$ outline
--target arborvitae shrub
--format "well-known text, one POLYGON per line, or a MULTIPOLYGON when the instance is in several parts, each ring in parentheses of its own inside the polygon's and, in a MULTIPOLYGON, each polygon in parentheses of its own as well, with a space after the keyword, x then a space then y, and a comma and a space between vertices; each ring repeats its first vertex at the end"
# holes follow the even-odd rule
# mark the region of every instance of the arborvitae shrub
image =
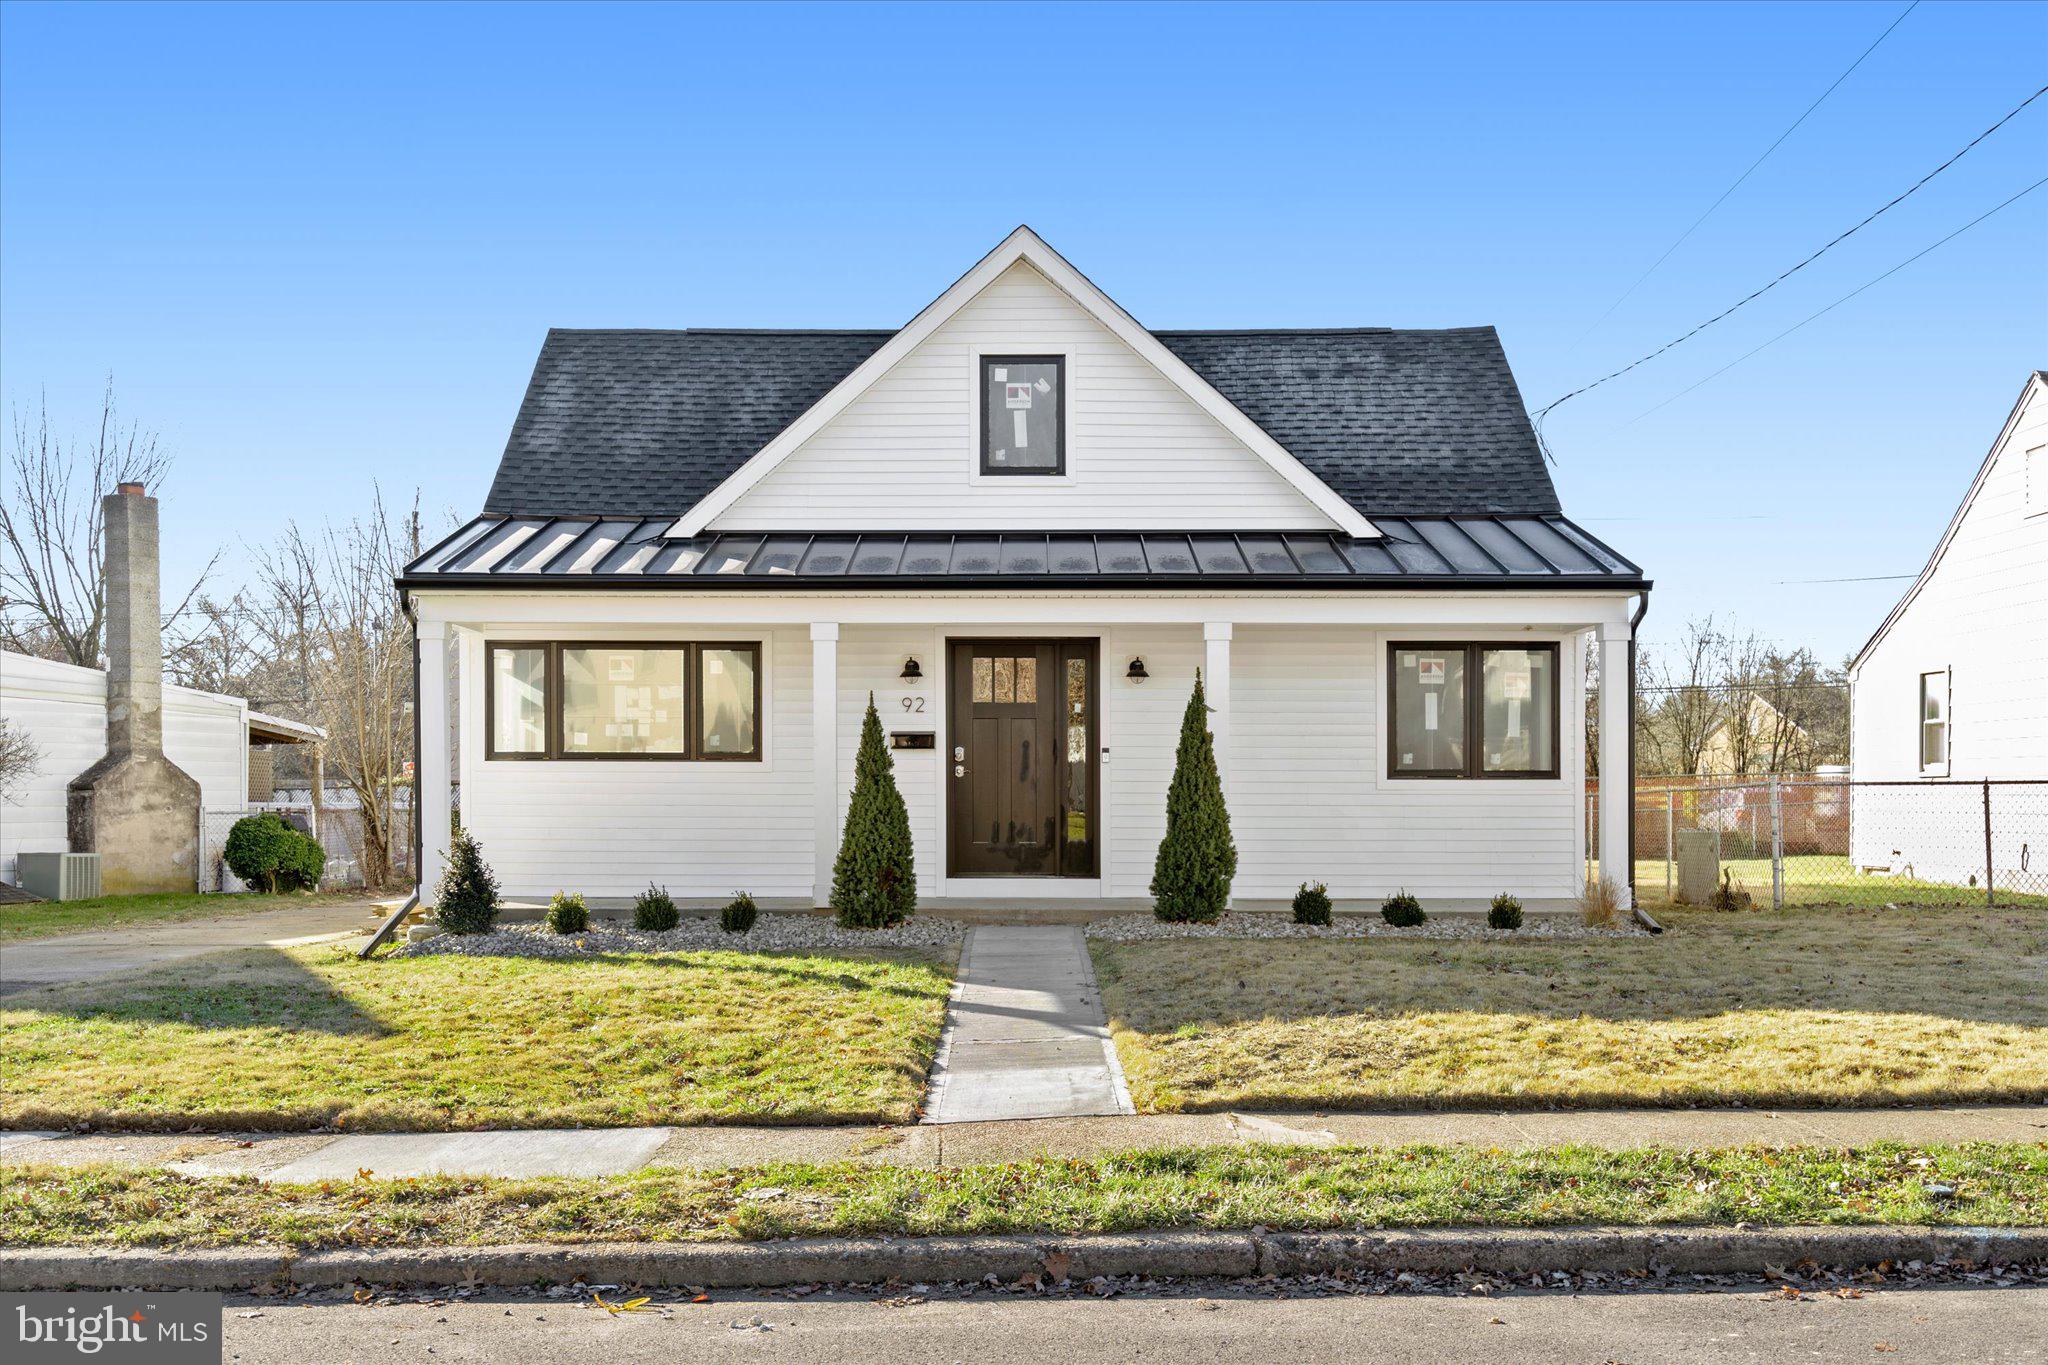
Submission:
POLYGON ((1305 883, 1299 888, 1292 901, 1293 921, 1298 924, 1326 927, 1331 924, 1332 912, 1332 903, 1325 883, 1305 883))
POLYGON ((288 829, 289 836, 276 869, 276 879, 279 890, 308 891, 318 889, 327 857, 323 846, 311 836, 294 829, 288 829))
POLYGON ((1497 930, 1515 930, 1520 928, 1523 922, 1523 911, 1520 903, 1512 894, 1500 893, 1493 898, 1488 911, 1488 926, 1497 930))
POLYGON ((497 879, 483 859, 477 842, 462 828, 452 834, 448 863, 435 892, 435 918, 444 931, 456 934, 484 934, 493 930, 499 907, 499 890, 497 879))
POLYGON ((912 841, 905 802, 898 789, 872 692, 863 723, 856 760, 855 779, 841 844, 834 867, 831 903, 841 925, 850 928, 881 928, 901 923, 915 911, 916 897, 912 841))
POLYGON ((1207 716, 1204 687, 1199 672, 1184 715, 1167 802, 1167 826, 1157 854, 1150 890, 1155 898, 1155 914, 1161 921, 1207 923, 1217 921, 1227 905, 1237 860, 1207 716))
POLYGON ((1386 922, 1395 927, 1414 927, 1423 924, 1427 917, 1418 899, 1404 889, 1385 900, 1382 906, 1382 915, 1386 922))
POLYGON ((679 925, 680 913, 674 902, 665 889, 650 885, 647 891, 641 893, 635 898, 634 913, 634 926, 636 930, 651 932, 665 932, 675 929, 679 925))
POLYGON ((555 934, 568 935, 586 932, 589 927, 589 914, 582 894, 557 891, 551 900, 545 918, 546 925, 555 934))
POLYGON ((738 891, 730 902, 721 909, 719 922, 722 930, 728 933, 743 934, 752 929, 758 917, 758 908, 752 897, 746 891, 738 891))

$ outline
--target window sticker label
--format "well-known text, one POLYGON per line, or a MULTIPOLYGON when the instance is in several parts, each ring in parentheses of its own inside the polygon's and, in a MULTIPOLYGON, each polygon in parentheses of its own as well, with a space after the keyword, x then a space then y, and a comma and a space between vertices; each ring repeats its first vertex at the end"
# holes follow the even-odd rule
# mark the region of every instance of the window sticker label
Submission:
POLYGON ((1007 409, 1030 409, 1033 404, 1033 389, 1030 383, 1005 383, 1005 404, 1007 409))
MULTIPOLYGON (((1444 684, 1446 673, 1446 660, 1441 656, 1421 656, 1417 666, 1419 682, 1424 685, 1440 686, 1444 684)), ((1433 721, 1430 728, 1435 728, 1433 721)))
POLYGON ((1424 707, 1424 726, 1426 730, 1434 731, 1439 728, 1438 699, 1438 693, 1427 693, 1423 695, 1424 707))
POLYGON ((1503 690, 1502 694, 1504 699, 1512 702, 1528 700, 1531 694, 1531 679, 1529 674, 1511 672, 1503 675, 1502 680, 1503 690))

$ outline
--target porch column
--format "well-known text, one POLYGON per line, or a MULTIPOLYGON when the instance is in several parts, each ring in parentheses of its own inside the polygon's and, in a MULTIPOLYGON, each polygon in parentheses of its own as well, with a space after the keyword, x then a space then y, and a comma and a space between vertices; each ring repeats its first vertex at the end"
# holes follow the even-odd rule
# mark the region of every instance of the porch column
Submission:
POLYGON ((1231 686, 1230 679, 1230 656, 1233 624, 1228 622, 1210 622, 1205 624, 1206 659, 1204 675, 1207 703, 1210 709, 1209 721, 1220 777, 1228 794, 1231 686))
POLYGON ((837 649, 840 633, 839 622, 815 622, 811 623, 813 716, 814 818, 815 858, 813 904, 820 907, 829 903, 839 837, 837 806, 837 649))
POLYGON ((416 626, 416 712, 418 728, 418 749, 415 768, 414 799, 419 827, 416 877, 422 904, 428 906, 444 872, 449 843, 451 770, 448 715, 447 637, 444 623, 420 620, 416 626))
POLYGON ((1599 785, 1597 851, 1600 878, 1615 892, 1617 905, 1624 910, 1630 909, 1629 829, 1633 811, 1634 770, 1629 741, 1629 713, 1630 627, 1625 623, 1603 623, 1598 630, 1600 644, 1598 713, 1599 729, 1598 755, 1599 785))

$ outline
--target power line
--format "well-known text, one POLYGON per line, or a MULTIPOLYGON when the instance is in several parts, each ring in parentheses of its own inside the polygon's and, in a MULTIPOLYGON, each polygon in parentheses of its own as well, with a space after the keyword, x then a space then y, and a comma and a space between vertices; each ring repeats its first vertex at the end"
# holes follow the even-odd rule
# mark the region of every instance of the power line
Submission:
POLYGON ((1552 401, 1534 415, 1539 442, 1543 441, 1543 424, 1548 414, 1565 403, 1654 360, 1755 301, 1908 198, 2005 125, 2044 94, 2048 94, 2048 85, 2044 85, 2015 106, 2012 110, 1901 193, 1761 287, 1672 340, 1633 361, 1552 401))
POLYGON ((1573 350, 1597 329, 1689 239, 1692 234, 1775 152, 1890 35, 1918 6, 1921 0, 1912 0, 1890 24, 1724 191, 1707 208, 1572 344, 1568 351, 1573 350))
POLYGON ((1915 254, 1721 367, 1700 380, 1630 419, 1623 426, 1631 425, 1685 396, 1857 296, 2047 184, 2048 177, 2044 177, 1915 254))
POLYGON ((1893 581, 1916 578, 1917 574, 1902 574, 1855 577, 1796 580, 1777 580, 1774 585, 1809 585, 1893 581))

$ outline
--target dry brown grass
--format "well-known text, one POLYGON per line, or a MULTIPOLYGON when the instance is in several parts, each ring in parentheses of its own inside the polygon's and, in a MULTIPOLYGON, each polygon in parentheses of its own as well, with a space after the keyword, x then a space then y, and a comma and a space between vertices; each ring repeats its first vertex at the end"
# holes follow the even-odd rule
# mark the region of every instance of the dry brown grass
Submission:
POLYGON ((1588 875, 1576 902, 1581 922, 1589 926, 1602 927, 1613 924, 1619 912, 1619 901, 1613 887, 1595 875, 1588 875))
POLYGON ((1839 1105, 2040 1100, 2048 1096, 2048 918, 2035 911, 1832 909, 1737 915, 1674 910, 1663 938, 1577 941, 1180 941, 1093 946, 1122 1063, 1141 1109, 1506 1107, 1712 1104, 1839 1105))

